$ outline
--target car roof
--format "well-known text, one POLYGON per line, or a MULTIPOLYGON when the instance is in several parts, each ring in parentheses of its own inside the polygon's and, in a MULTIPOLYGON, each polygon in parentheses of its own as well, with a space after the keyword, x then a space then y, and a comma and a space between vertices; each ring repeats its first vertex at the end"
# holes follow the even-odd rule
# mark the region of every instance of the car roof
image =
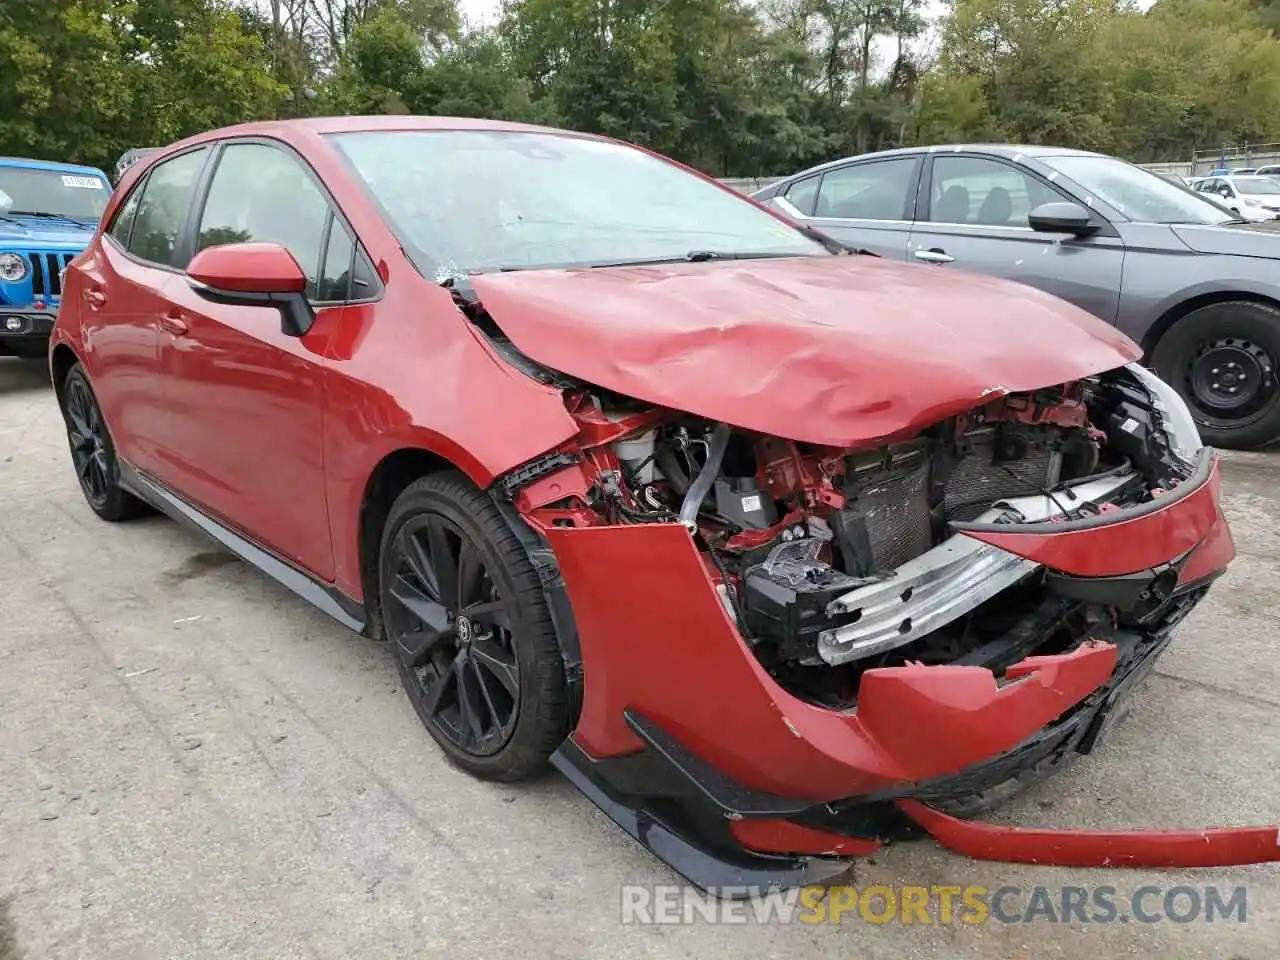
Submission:
POLYGON ((1270 181, 1274 178, 1266 175, 1254 175, 1228 175, 1215 178, 1235 182, 1235 181, 1244 182, 1270 181))
POLYGON ((289 131, 307 131, 318 134, 389 131, 429 131, 438 130, 461 131, 528 132, 546 133, 592 139, 606 139, 595 135, 536 125, 476 118, 410 115, 376 115, 372 116, 339 116, 251 122, 206 131, 161 149, 167 153, 178 147, 183 147, 209 141, 236 137, 280 135, 289 131))
POLYGON ((819 173, 855 160, 882 159, 932 153, 963 152, 981 153, 1010 159, 1076 156, 1107 156, 1099 153, 1071 148, 1035 145, 975 143, 958 143, 939 145, 909 147, 847 156, 806 169, 783 179, 791 180, 819 173))
POLYGON ((105 172, 98 168, 83 165, 52 161, 39 160, 28 158, 0 157, 0 167, 12 167, 28 169, 38 169, 58 171, 72 173, 97 175, 106 178, 105 172))

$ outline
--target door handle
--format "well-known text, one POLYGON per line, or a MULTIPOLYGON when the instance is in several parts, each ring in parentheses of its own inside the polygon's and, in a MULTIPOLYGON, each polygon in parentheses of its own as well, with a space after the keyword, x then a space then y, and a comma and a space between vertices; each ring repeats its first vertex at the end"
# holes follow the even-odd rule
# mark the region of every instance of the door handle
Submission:
POLYGON ((185 336, 189 331, 189 326, 179 312, 173 311, 161 317, 159 322, 162 329, 174 336, 185 336))
POLYGON ((956 259, 949 255, 944 251, 938 248, 926 249, 922 249, 914 252, 914 257, 919 260, 929 263, 948 263, 952 262, 956 259))
POLYGON ((96 309, 100 308, 105 305, 107 297, 100 289, 94 288, 86 288, 83 292, 83 296, 86 302, 91 308, 96 309))

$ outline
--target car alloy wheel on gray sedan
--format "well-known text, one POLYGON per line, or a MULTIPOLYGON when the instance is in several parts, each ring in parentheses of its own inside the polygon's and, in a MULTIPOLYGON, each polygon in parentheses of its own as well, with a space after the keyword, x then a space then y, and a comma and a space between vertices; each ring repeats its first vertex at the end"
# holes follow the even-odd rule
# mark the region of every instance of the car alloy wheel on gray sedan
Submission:
POLYGON ((1207 444, 1230 448, 1247 448, 1265 444, 1280 436, 1280 388, 1277 384, 1277 363, 1280 358, 1280 310, 1269 305, 1250 301, 1231 301, 1204 306, 1182 317, 1158 342, 1151 356, 1153 367, 1183 394, 1207 444))

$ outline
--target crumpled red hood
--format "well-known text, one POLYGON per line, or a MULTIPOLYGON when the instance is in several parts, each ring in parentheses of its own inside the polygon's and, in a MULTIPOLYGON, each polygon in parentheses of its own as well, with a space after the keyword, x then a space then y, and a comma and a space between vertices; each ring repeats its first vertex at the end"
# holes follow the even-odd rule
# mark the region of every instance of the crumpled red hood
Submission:
POLYGON ((915 431, 1004 394, 1051 386, 1112 369, 1141 356, 1139 347, 1108 324, 1059 299, 1017 283, 919 265, 896 264, 864 257, 808 257, 600 269, 527 271, 474 276, 473 286, 490 315, 518 349, 538 363, 615 392, 751 430, 812 443, 852 447, 915 431))

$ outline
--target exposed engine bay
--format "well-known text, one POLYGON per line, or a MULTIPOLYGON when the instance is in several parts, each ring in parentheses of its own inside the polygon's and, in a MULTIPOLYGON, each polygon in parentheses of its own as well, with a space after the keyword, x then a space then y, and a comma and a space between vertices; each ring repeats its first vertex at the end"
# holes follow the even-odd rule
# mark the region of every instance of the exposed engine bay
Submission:
MULTIPOLYGON (((979 664, 996 672, 1030 655, 1064 652, 1103 628, 1142 621, 1166 601, 1177 571, 1160 591, 1137 590, 1108 604, 1073 580, 958 531, 954 523, 1013 524, 1078 520, 1149 502, 1190 478, 1194 469, 1144 371, 1132 366, 1032 393, 1004 395, 896 442, 845 450, 765 435, 624 397, 540 367, 510 348, 508 360, 561 391, 580 432, 573 442, 502 477, 497 488, 535 528, 680 523, 693 538, 725 610, 762 665, 791 693, 827 707, 854 706, 863 670, 909 662, 979 664)), ((510 345, 472 302, 472 317, 506 356, 510 345)))
POLYGON ((504 479, 506 492, 530 521, 542 527, 649 523, 682 524, 695 539, 726 611, 764 666, 791 692, 824 705, 853 705, 861 670, 911 661, 976 663, 997 669, 1031 654, 1062 651, 1026 627, 1051 611, 1066 647, 1088 624, 1061 625, 1063 616, 1115 623, 1144 614, 1139 598, 1121 608, 1071 600, 1070 578, 1056 578, 1037 564, 952 531, 953 522, 1016 523, 1078 519, 1144 503, 1189 478, 1192 468, 1171 453, 1159 408, 1138 379, 1125 369, 1038 393, 1003 397, 906 440, 869 449, 845 450, 811 446, 666 411, 592 388, 566 388, 566 404, 582 426, 578 450, 553 454, 504 479), (1024 643, 997 642, 1012 631, 1026 634, 1024 643))

